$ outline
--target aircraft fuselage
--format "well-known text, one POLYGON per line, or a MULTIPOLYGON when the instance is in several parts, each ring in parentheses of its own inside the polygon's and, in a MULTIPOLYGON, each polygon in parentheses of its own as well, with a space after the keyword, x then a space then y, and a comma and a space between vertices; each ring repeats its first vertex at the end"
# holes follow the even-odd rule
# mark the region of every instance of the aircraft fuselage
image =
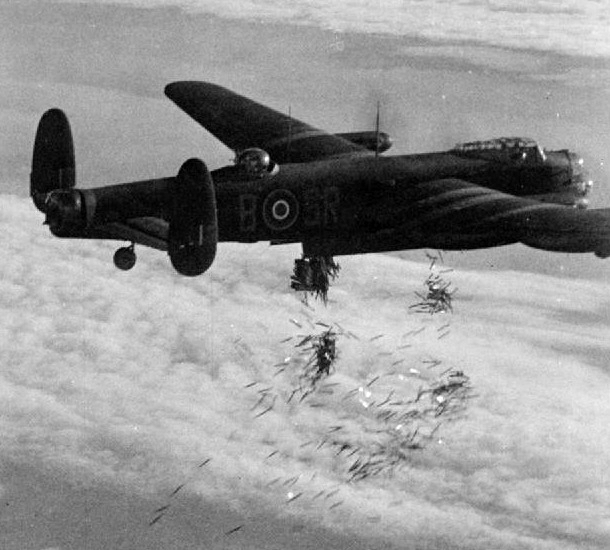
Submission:
MULTIPOLYGON (((420 246, 415 234, 410 236, 401 233, 409 219, 416 215, 418 186, 427 182, 451 179, 461 179, 517 196, 542 196, 552 194, 569 204, 582 197, 581 189, 572 182, 572 162, 567 151, 549 152, 544 163, 500 162, 468 158, 448 152, 373 158, 369 156, 338 158, 314 162, 282 165, 277 173, 253 180, 241 178, 237 167, 226 167, 213 172, 218 206, 219 241, 236 241, 241 242, 270 241, 277 244, 292 242, 309 243, 317 248, 325 242, 332 254, 349 253, 353 246, 360 252, 412 248, 420 246), (369 240, 376 234, 383 235, 383 244, 366 243, 361 239, 354 245, 339 245, 343 239, 353 240, 360 234, 367 235, 369 240)), ((467 248, 500 244, 504 237, 497 230, 495 236, 470 234, 448 247, 467 248)), ((443 200, 436 196, 434 204, 439 205, 443 200)))
MULTIPOLYGON (((218 230, 218 242, 248 242, 267 241, 273 244, 302 243, 306 255, 335 255, 402 250, 418 248, 465 249, 497 246, 517 241, 521 236, 502 230, 502 225, 491 221, 498 211, 496 206, 486 207, 485 193, 496 190, 507 194, 507 202, 512 197, 531 197, 539 201, 575 206, 586 192, 576 155, 567 151, 548 152, 543 162, 497 161, 466 157, 450 151, 444 152, 376 158, 370 154, 283 165, 278 170, 259 178, 246 177, 237 165, 216 169, 211 174, 216 197, 218 230)), ((168 205, 172 204, 174 178, 157 179, 82 190, 78 192, 89 227, 98 227, 127 219, 152 217, 169 221, 168 205)), ((104 230, 50 228, 58 237, 105 238, 104 230)), ((162 241, 147 241, 150 246, 166 249, 162 241)))

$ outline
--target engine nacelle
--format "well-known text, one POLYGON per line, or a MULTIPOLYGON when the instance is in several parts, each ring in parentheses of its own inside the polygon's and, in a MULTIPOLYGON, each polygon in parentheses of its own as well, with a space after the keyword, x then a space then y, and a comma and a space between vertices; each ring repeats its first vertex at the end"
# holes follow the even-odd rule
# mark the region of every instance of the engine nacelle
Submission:
POLYGON ((205 164, 200 159, 190 159, 183 164, 171 187, 171 206, 168 239, 168 251, 172 265, 181 274, 187 276, 197 276, 207 271, 215 259, 218 237, 217 211, 214 186, 209 172, 205 164))
POLYGON ((391 137, 386 132, 366 131, 361 132, 355 132, 334 134, 337 136, 347 140, 357 145, 359 145, 371 151, 381 153, 387 151, 393 144, 391 137))
POLYGON ((95 196, 90 192, 86 190, 66 189, 59 189, 50 192, 46 197, 43 208, 46 215, 45 222, 49 227, 52 233, 59 237, 67 237, 77 235, 89 226, 93 218, 95 211, 95 196))

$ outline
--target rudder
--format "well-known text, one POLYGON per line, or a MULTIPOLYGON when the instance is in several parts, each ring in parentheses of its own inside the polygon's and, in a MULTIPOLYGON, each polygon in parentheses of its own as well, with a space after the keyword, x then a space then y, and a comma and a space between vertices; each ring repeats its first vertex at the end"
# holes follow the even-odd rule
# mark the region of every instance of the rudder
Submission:
POLYGON ((45 112, 40 119, 35 139, 30 180, 30 194, 35 205, 41 212, 45 212, 45 201, 48 193, 57 189, 70 189, 74 187, 76 182, 74 148, 70 124, 64 112, 59 109, 55 108, 45 112))

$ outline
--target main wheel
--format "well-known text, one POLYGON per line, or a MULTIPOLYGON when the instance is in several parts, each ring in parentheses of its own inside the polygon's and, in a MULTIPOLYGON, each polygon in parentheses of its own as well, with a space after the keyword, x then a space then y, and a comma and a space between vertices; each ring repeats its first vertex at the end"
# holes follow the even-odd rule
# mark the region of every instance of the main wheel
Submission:
POLYGON ((136 260, 136 255, 134 251, 133 244, 132 246, 119 248, 115 253, 113 259, 114 263, 117 268, 125 271, 129 270, 135 266, 136 260))

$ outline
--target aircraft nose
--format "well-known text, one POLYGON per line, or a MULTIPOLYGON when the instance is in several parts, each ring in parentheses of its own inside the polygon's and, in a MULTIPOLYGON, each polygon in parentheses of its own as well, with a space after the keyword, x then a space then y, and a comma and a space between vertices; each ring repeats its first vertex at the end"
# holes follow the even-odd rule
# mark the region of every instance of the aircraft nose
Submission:
POLYGON ((584 165, 584 161, 581 156, 573 152, 568 152, 568 157, 570 162, 571 172, 571 182, 573 186, 577 188, 582 196, 587 195, 593 185, 593 181, 589 177, 584 165))

